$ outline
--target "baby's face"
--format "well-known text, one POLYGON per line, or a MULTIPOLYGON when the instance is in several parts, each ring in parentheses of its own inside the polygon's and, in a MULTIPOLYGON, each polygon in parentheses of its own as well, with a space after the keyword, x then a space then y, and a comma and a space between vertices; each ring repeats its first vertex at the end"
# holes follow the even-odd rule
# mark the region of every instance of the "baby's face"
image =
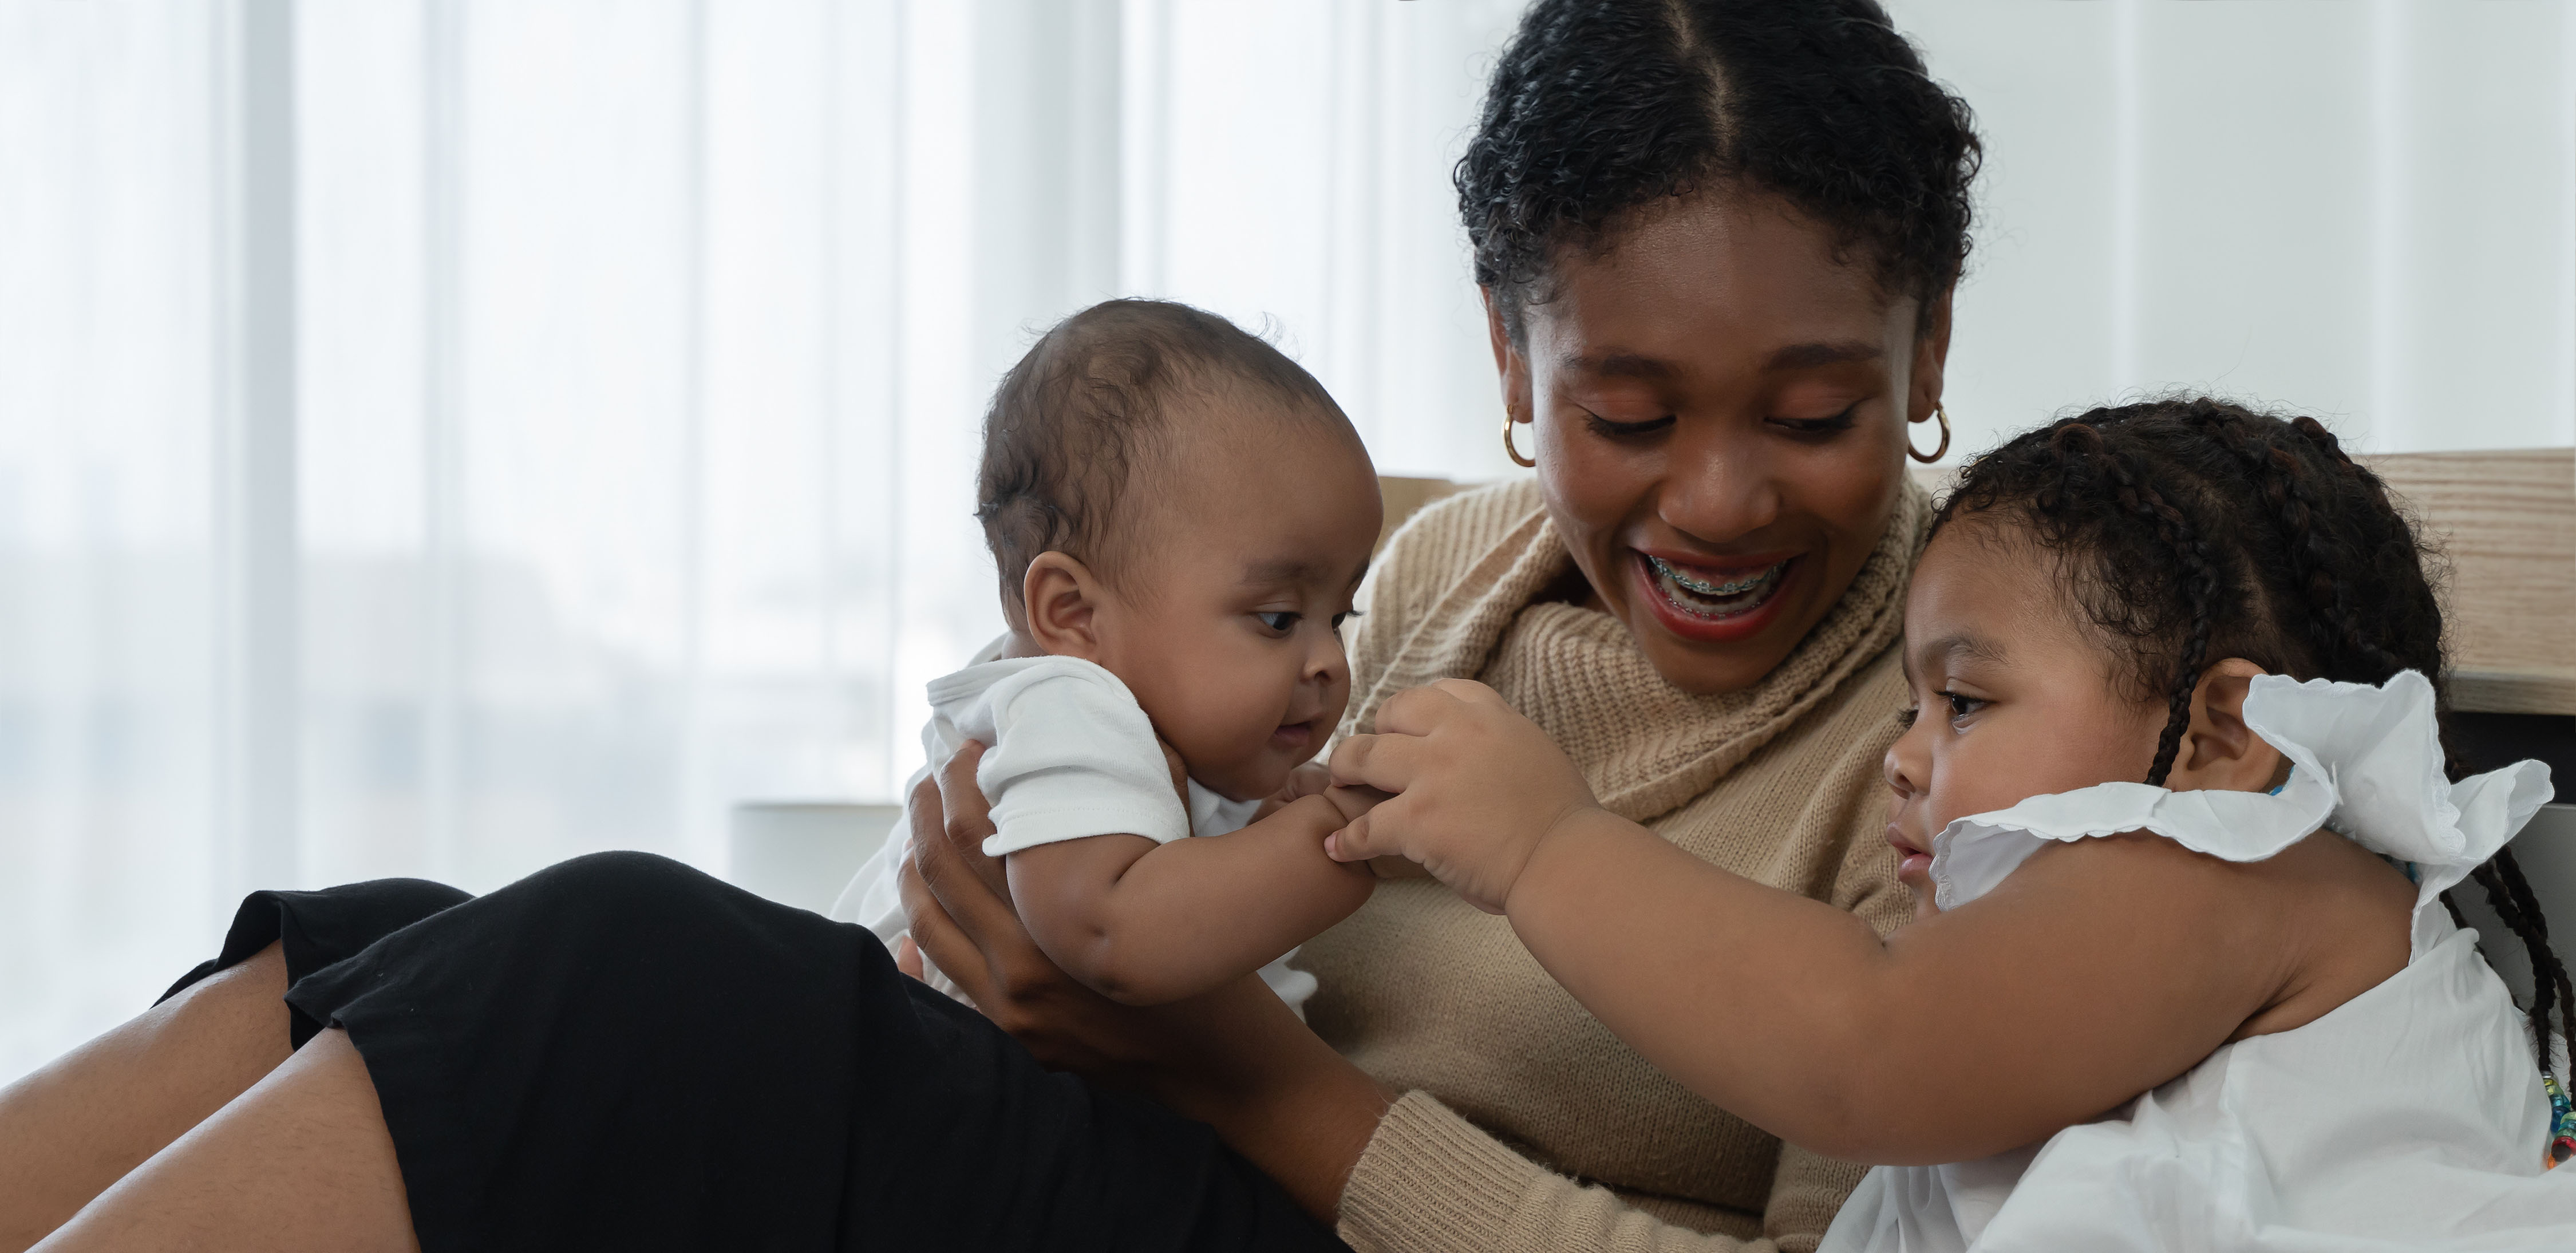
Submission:
POLYGON ((1899 878, 1915 893, 1918 918, 1933 913, 1928 870, 1933 837, 1956 818, 2009 807, 2031 797, 2116 781, 2142 781, 2149 770, 2167 711, 2118 693, 2103 646, 2076 622, 2050 556, 2015 536, 1996 543, 2003 522, 1972 517, 1953 522, 1936 536, 1918 564, 1908 595, 1903 652, 1914 721, 1886 754, 1883 771, 1892 791, 1886 837, 1903 857, 1899 878))
POLYGON ((1175 453, 1183 472, 1145 468, 1130 489, 1170 492, 1150 513, 1128 576, 1100 609, 1100 664, 1119 676, 1199 783, 1238 801, 1272 794, 1323 746, 1349 699, 1350 671, 1339 633, 1378 534, 1381 510, 1375 475, 1363 451, 1323 425, 1290 419, 1253 434, 1188 439, 1175 453))

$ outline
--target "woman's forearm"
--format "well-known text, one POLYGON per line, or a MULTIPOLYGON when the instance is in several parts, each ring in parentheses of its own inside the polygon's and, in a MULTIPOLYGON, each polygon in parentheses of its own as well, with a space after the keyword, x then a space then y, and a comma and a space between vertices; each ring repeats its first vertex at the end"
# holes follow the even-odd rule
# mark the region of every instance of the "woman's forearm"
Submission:
POLYGON ((1199 1052, 1202 1067, 1158 1070, 1151 1081, 1151 1095, 1174 1111, 1211 1125, 1228 1145, 1282 1185, 1298 1204, 1328 1226, 1336 1222, 1342 1191, 1395 1096, 1293 1019, 1285 1007, 1256 981, 1246 980, 1192 1004, 1192 1030, 1224 1045, 1199 1052))

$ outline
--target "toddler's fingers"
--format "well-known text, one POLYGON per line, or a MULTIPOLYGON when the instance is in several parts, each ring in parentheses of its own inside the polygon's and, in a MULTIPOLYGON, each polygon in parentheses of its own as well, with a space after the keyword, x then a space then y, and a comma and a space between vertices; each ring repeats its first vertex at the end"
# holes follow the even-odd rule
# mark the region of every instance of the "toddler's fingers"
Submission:
MULTIPOLYGON (((1417 736, 1427 735, 1444 720, 1457 714, 1466 702, 1446 685, 1457 680, 1443 680, 1433 685, 1408 689, 1389 698, 1381 707, 1375 719, 1378 733, 1417 736)), ((1468 684, 1481 689, 1482 684, 1468 684)))
POLYGON ((1345 822, 1360 817, 1391 798, 1389 794, 1374 788, 1363 786, 1334 786, 1321 793, 1337 808, 1345 822))
POLYGON ((1386 851, 1374 848, 1369 815, 1360 815, 1327 838, 1325 847, 1329 856, 1339 862, 1360 862, 1382 855, 1386 851))
POLYGON ((1441 678, 1428 685, 1468 705, 1484 705, 1510 709, 1509 704, 1490 686, 1475 680, 1459 678, 1441 678))
POLYGON ((1334 782, 1343 786, 1366 786, 1389 794, 1402 793, 1412 780, 1418 769, 1417 757, 1423 741, 1416 736, 1377 734, 1348 736, 1334 751, 1329 761, 1334 782))

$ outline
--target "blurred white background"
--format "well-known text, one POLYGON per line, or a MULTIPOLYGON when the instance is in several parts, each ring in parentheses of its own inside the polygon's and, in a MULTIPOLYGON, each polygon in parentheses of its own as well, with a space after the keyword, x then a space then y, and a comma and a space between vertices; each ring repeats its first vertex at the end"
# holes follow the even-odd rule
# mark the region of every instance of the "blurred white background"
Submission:
MULTIPOLYGON (((723 813, 742 798, 884 801, 915 762, 920 687, 998 629, 990 567, 968 512, 982 396, 1039 327, 1095 298, 1135 292, 1192 300, 1269 331, 1341 397, 1388 473, 1500 475, 1492 373, 1447 181, 1512 0, 0 0, 0 1081, 136 1010, 211 948, 240 891, 412 874, 483 890, 564 856, 607 847, 651 848, 721 870, 723 813)), ((2373 450, 2576 444, 2576 7, 2560 1, 2299 5, 1896 0, 1936 73, 1976 106, 1989 147, 1977 252, 1960 301, 1949 398, 1961 455, 2069 405, 2180 384, 2311 409, 2373 450)))

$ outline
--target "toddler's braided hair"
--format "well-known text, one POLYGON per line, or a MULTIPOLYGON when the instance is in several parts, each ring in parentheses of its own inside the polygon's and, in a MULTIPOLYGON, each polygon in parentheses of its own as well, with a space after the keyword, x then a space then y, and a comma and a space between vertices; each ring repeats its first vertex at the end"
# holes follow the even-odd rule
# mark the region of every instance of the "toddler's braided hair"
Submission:
MULTIPOLYGON (((1972 515, 2000 515, 2060 561, 2086 619, 2124 651, 2124 677, 2136 699, 2167 701, 2170 712, 2145 782, 2160 786, 2171 772, 2202 671, 2218 660, 2240 656, 2275 674, 2376 685, 2408 668, 2431 678, 2442 714, 2446 773, 2455 780, 2468 772, 2450 747, 2440 605, 2425 566, 2435 556, 2375 473, 2351 460, 2332 433, 2311 416, 2278 417, 2214 399, 2177 397, 2089 411, 2022 435, 1971 461, 1936 516, 1935 527, 1972 515)), ((2471 873, 2500 919, 2523 942, 2533 970, 2534 996, 2525 1013, 2547 1073, 2552 1010, 2562 1035, 2576 1040, 2576 989, 2549 944, 2546 922, 2511 852, 2503 849, 2471 873)))

